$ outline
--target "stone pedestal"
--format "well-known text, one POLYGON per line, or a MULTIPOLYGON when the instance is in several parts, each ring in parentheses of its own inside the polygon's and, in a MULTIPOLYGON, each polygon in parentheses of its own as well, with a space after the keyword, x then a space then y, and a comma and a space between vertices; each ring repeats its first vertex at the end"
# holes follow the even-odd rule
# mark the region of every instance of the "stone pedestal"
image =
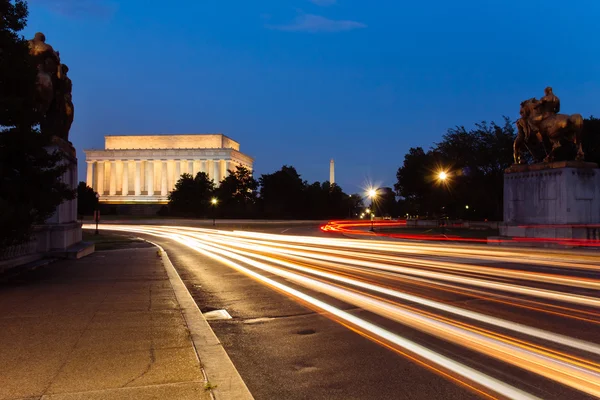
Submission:
POLYGON ((504 180, 504 222, 500 226, 500 235, 508 237, 563 239, 599 239, 600 227, 600 170, 597 164, 571 161, 528 165, 515 165, 505 171, 504 180))
MULTIPOLYGON (((89 247, 81 243, 82 239, 82 232, 81 223, 77 221, 77 199, 73 199, 65 202, 58 206, 55 213, 42 225, 35 226, 35 235, 37 243, 37 252, 46 254, 50 253, 57 256, 74 257, 78 258, 90 252, 89 247), (84 254, 79 254, 83 251, 84 254)), ((58 138, 54 138, 52 144, 45 149, 49 152, 59 151, 63 153, 65 157, 63 163, 69 166, 61 179, 74 190, 78 184, 77 163, 76 152, 71 143, 58 138)))

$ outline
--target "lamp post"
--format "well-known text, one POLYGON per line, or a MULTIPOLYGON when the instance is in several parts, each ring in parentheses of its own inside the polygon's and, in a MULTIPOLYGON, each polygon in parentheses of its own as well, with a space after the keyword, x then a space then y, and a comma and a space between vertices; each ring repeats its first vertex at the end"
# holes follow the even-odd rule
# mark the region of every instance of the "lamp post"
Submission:
POLYGON ((97 193, 95 194, 96 198, 96 202, 95 206, 94 217, 96 225, 95 231, 95 235, 99 235, 98 225, 100 216, 99 209, 99 194, 97 193))
MULTIPOLYGON (((377 189, 373 188, 371 188, 368 192, 368 197, 371 199, 372 207, 375 199, 377 195, 377 189)), ((374 232, 374 213, 372 209, 370 213, 371 215, 371 227, 370 231, 373 232, 374 232)))
MULTIPOLYGON (((437 178, 440 183, 447 186, 448 184, 449 173, 448 172, 444 170, 440 170, 438 173, 437 178)), ((443 219, 446 217, 446 213, 445 206, 441 208, 443 209, 439 225, 439 226, 441 230, 441 234, 446 237, 445 232, 446 221, 443 219)), ((468 205, 467 208, 468 210, 468 205)))
POLYGON ((219 200, 215 197, 214 196, 211 200, 211 203, 213 207, 213 226, 216 226, 216 208, 218 201, 219 200))

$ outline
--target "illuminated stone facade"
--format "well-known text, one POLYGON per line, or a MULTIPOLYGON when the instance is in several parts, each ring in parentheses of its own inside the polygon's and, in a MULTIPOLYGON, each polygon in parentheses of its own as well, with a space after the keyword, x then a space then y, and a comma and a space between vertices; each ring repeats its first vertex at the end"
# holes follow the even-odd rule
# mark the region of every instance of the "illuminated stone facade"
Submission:
POLYGON ((145 203, 164 204, 168 202, 167 196, 183 173, 188 173, 194 176, 199 172, 205 172, 217 184, 226 177, 228 170, 233 170, 239 165, 252 170, 253 159, 239 151, 239 143, 221 134, 200 134, 196 135, 151 135, 129 136, 105 136, 105 150, 85 150, 87 166, 87 184, 100 194, 100 203, 115 204, 126 204, 145 203))

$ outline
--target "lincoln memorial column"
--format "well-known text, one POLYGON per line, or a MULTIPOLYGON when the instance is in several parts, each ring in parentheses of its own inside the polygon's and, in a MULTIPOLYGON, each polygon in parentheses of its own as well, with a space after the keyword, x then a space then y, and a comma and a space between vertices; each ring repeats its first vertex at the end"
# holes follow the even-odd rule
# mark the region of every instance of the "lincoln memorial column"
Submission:
POLYGON ((180 160, 175 160, 175 169, 173 183, 171 189, 174 189, 175 185, 179 179, 181 175, 181 164, 184 162, 180 160))
POLYGON ((112 196, 116 195, 116 160, 112 160, 110 163, 110 169, 109 190, 109 195, 112 196))
POLYGON ((208 176, 208 178, 213 180, 215 179, 214 172, 214 161, 212 160, 205 160, 204 163, 204 169, 208 176))
POLYGON ((94 161, 87 161, 87 177, 86 182, 87 186, 94 188, 93 175, 94 161))
POLYGON ((168 193, 168 182, 167 177, 168 179, 167 170, 167 160, 162 160, 161 177, 161 195, 165 197, 168 193))
POLYGON ((147 169, 146 174, 146 184, 148 195, 149 196, 153 196, 154 194, 154 161, 152 160, 147 160, 146 165, 147 169))
POLYGON ((220 163, 220 167, 221 177, 220 179, 221 181, 226 178, 229 173, 228 170, 230 162, 229 164, 229 162, 225 160, 221 160, 220 163))
POLYGON ((189 160, 188 163, 188 168, 187 172, 195 178, 194 169, 194 162, 193 160, 189 160))
POLYGON ((96 190, 99 195, 103 196, 104 194, 105 170, 105 162, 103 161, 98 161, 97 163, 96 178, 96 190))
POLYGON ((218 185, 220 181, 220 164, 218 160, 214 161, 213 162, 213 169, 214 167, 213 175, 213 179, 216 185, 218 185))
POLYGON ((123 160, 123 166, 122 187, 122 196, 127 196, 129 193, 129 170, 128 165, 129 167, 129 161, 127 160, 123 160))
POLYGON ((135 175, 134 187, 136 197, 141 195, 141 161, 139 160, 135 160, 135 175))
POLYGON ((199 173, 197 172, 201 172, 201 161, 199 160, 194 160, 193 163, 193 174, 192 174, 194 178, 199 173))

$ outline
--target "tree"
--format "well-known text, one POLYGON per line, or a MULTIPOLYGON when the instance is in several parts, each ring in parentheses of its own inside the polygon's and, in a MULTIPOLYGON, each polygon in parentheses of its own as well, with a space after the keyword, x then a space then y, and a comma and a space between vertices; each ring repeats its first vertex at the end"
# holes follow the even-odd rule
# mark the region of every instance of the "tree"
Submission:
POLYGON ((213 180, 209 179, 208 175, 203 172, 199 172, 195 178, 188 174, 182 174, 180 178, 177 182, 174 189, 168 196, 170 208, 176 213, 184 215, 200 217, 207 214, 210 206, 210 201, 215 191, 215 185, 213 180))
POLYGON ((326 206, 324 210, 325 214, 322 216, 325 218, 345 218, 347 214, 348 195, 343 192, 340 186, 336 184, 331 184, 328 180, 322 184, 322 190, 326 196, 326 206))
POLYGON ((434 197, 430 196, 434 189, 432 183, 434 179, 435 167, 434 157, 432 151, 426 152, 420 147, 410 148, 408 153, 405 155, 403 166, 399 168, 396 175, 397 183, 393 186, 398 195, 404 197, 408 214, 413 215, 425 215, 432 209, 431 204, 434 197))
POLYGON ((447 134, 443 136, 443 141, 437 144, 434 150, 439 156, 445 166, 449 168, 453 176, 444 193, 446 197, 444 206, 448 214, 456 218, 464 217, 466 206, 470 206, 468 217, 480 219, 502 220, 503 200, 504 170, 513 164, 512 147, 516 136, 514 125, 509 118, 504 117, 504 125, 497 125, 493 121, 490 125, 485 122, 475 124, 475 128, 468 131, 463 127, 448 130, 447 134))
POLYGON ((0 125, 4 127, 15 127, 22 131, 30 131, 39 121, 35 111, 34 101, 36 90, 36 80, 37 70, 29 53, 28 41, 18 34, 26 27, 28 11, 26 2, 21 0, 12 1, 8 0, 0 0, 0 125))
POLYGON ((98 203, 97 193, 91 187, 87 186, 85 182, 80 182, 77 188, 77 207, 79 215, 93 215, 94 211, 96 211, 98 203))
POLYGON ((373 205, 376 215, 382 216, 393 217, 397 217, 397 203, 395 199, 396 195, 392 188, 387 187, 383 187, 378 190, 377 196, 374 200, 374 205, 373 205))
POLYGON ((277 218, 282 219, 297 218, 301 217, 305 209, 304 198, 304 189, 306 185, 294 167, 284 165, 280 170, 270 174, 262 174, 259 180, 260 184, 260 198, 263 214, 268 218, 277 218))
POLYGON ((395 187, 398 195, 404 198, 402 206, 406 213, 413 215, 446 216, 454 218, 487 219, 502 220, 503 190, 503 180, 504 170, 512 164, 512 147, 515 137, 514 126, 506 116, 502 125, 482 123, 476 124, 474 129, 468 130, 464 127, 449 129, 440 142, 427 152, 420 148, 411 148, 405 158, 403 166, 398 169, 395 187), (436 177, 440 170, 449 171, 450 177, 443 185, 436 177))
POLYGON ((363 200, 360 194, 354 193, 355 194, 348 195, 345 200, 347 209, 348 209, 348 216, 351 218, 355 218, 357 213, 358 213, 358 210, 364 207, 363 200))
POLYGON ((600 164, 600 119, 591 116, 584 120, 582 139, 584 148, 585 156, 586 161, 593 162, 600 164))
POLYGON ((234 218, 245 217, 249 217, 255 214, 256 210, 257 194, 258 183, 252 175, 251 171, 244 167, 237 165, 235 171, 230 171, 227 177, 221 181, 216 193, 219 203, 219 212, 225 216, 234 218))
POLYGON ((49 153, 45 148, 51 144, 51 138, 41 135, 36 128, 40 121, 34 106, 36 75, 37 71, 30 56, 27 41, 18 34, 26 25, 27 9, 26 3, 20 0, 12 1, 0 0, 0 227, 0 248, 24 242, 30 239, 34 224, 43 224, 63 201, 73 199, 76 192, 61 181, 67 167, 60 152, 49 153))

